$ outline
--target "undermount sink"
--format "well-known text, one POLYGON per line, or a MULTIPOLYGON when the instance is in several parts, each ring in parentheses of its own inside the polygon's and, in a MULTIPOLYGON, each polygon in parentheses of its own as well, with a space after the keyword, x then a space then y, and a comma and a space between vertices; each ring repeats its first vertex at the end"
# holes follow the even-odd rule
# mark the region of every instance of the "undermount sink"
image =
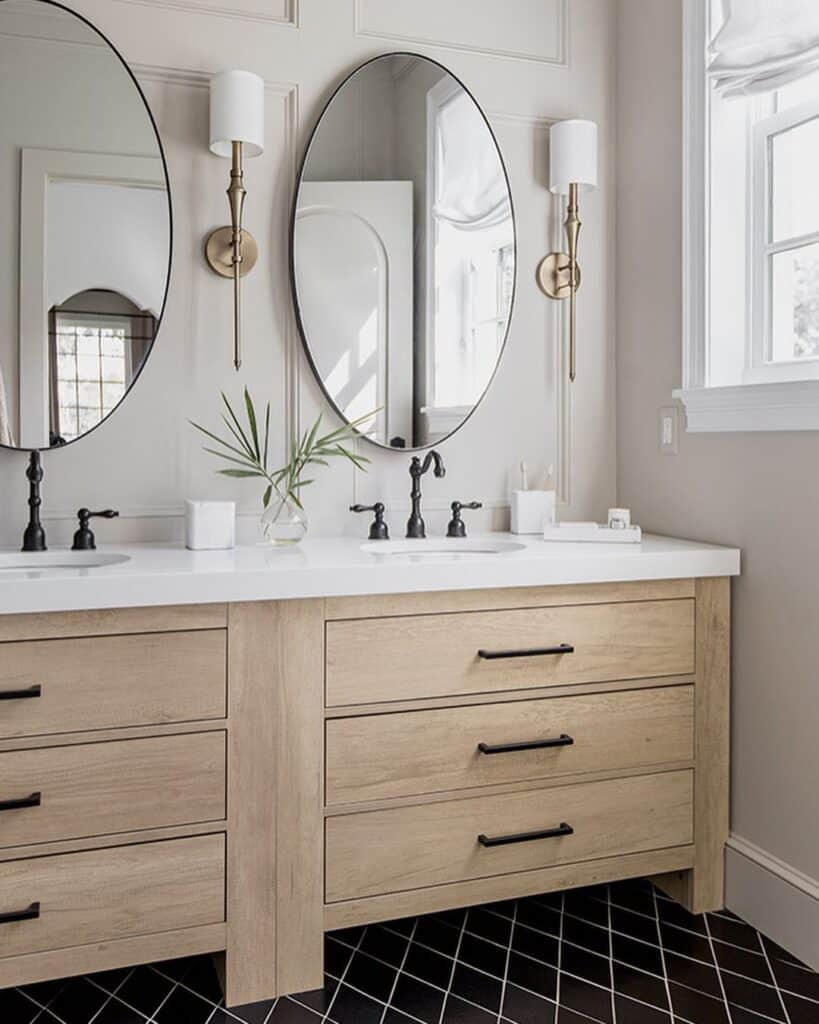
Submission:
POLYGON ((373 541, 362 546, 362 550, 376 556, 402 557, 411 559, 438 560, 458 558, 468 556, 505 555, 524 550, 525 544, 506 540, 495 540, 491 538, 463 539, 445 538, 428 538, 394 541, 373 541))
POLYGON ((118 554, 106 554, 93 551, 85 551, 79 552, 64 550, 60 551, 0 553, 0 574, 18 573, 28 575, 40 573, 49 574, 77 574, 92 569, 98 569, 122 564, 130 560, 129 556, 118 554))

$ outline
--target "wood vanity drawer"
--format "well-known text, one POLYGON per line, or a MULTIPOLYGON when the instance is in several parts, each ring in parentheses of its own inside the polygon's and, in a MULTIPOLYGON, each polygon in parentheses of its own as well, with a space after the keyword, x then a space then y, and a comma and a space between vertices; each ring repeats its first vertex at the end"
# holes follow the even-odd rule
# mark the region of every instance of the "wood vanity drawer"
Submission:
POLYGON ((492 796, 479 796, 331 817, 326 820, 326 898, 328 903, 621 855, 691 844, 693 836, 693 771, 688 770, 598 782, 592 782, 492 796), (561 824, 571 826, 573 833, 486 846, 481 844, 480 835, 490 841, 561 828, 561 824))
POLYGON ((7 847, 225 819, 226 805, 226 734, 222 732, 200 733, 0 753, 0 846, 7 847), (13 807, 18 800, 31 805, 13 807))
POLYGON ((326 800, 327 806, 537 779, 582 772, 619 770, 693 760, 694 687, 680 686, 354 717, 328 720, 326 730, 326 800), (543 743, 541 747, 514 748, 521 743, 543 743))
POLYGON ((224 718, 226 713, 226 630, 207 630, 174 633, 78 638, 58 640, 11 642, 0 645, 0 739, 89 730, 224 718))
POLYGON ((33 953, 221 922, 225 921, 225 835, 207 835, 197 837, 0 863, 0 957, 33 953), (28 912, 37 917, 3 922, 3 916, 28 912))
POLYGON ((646 678, 694 672, 694 600, 681 599, 494 611, 334 621, 327 624, 326 652, 326 700, 330 707, 568 684, 646 678))

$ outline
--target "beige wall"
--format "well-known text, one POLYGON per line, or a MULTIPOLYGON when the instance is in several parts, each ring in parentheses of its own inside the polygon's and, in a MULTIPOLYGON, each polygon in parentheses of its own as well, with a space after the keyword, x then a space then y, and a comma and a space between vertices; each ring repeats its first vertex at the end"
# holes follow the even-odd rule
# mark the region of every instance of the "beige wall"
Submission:
MULTIPOLYGON (((815 433, 681 434, 678 457, 661 455, 658 448, 658 412, 681 382, 681 78, 682 0, 620 0, 618 37, 617 346, 618 502, 632 508, 636 521, 650 530, 740 546, 744 572, 734 587, 734 656, 732 832, 812 879, 819 879, 819 500, 819 436, 815 433)), ((813 935, 815 957, 819 958, 819 935, 813 935)), ((750 900, 753 894, 740 891, 736 898, 750 900)))
MULTIPOLYGON (((259 488, 214 476, 214 464, 186 420, 216 424, 220 388, 236 397, 247 380, 260 401, 270 397, 277 459, 294 427, 308 425, 324 404, 301 354, 290 303, 287 262, 287 229, 294 170, 308 132, 330 90, 360 62, 380 52, 413 49, 442 61, 469 86, 490 117, 510 172, 519 225, 519 286, 509 343, 491 392, 464 429, 440 447, 448 465, 447 478, 425 486, 429 527, 444 531, 452 499, 483 500, 487 509, 474 517, 475 528, 508 523, 508 495, 523 457, 539 479, 550 464, 561 467, 573 517, 602 517, 615 496, 613 292, 615 0, 508 0, 499 20, 497 0, 470 0, 467 20, 461 3, 424 0, 66 0, 102 28, 136 69, 158 121, 168 155, 174 204, 174 264, 169 303, 157 345, 135 390, 102 428, 70 449, 46 455, 45 515, 52 543, 70 541, 77 507, 116 506, 123 516, 99 532, 106 539, 180 539, 182 505, 187 497, 237 497, 242 512, 240 538, 255 540, 259 488), (267 82, 266 154, 246 164, 246 224, 261 241, 261 261, 245 285, 245 365, 240 378, 231 371, 231 287, 208 271, 200 254, 204 235, 227 219, 228 163, 207 153, 208 75, 235 65, 261 74, 267 82), (583 338, 579 383, 568 400, 557 362, 558 308, 537 290, 533 269, 563 216, 546 189, 549 119, 589 116, 601 123, 601 189, 585 202, 585 299, 580 316, 583 338)), ((365 535, 366 524, 346 510, 351 501, 386 500, 393 532, 399 536, 408 513, 408 456, 373 451, 372 471, 365 476, 342 464, 322 473, 305 498, 313 531, 365 535)), ((18 544, 25 518, 25 458, 0 451, 0 547, 18 544)))

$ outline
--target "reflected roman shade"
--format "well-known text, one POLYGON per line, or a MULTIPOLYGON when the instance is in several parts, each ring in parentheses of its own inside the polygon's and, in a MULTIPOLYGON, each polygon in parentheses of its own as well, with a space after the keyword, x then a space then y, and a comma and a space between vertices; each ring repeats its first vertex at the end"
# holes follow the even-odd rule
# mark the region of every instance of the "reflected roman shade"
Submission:
POLYGON ((726 97, 750 95, 772 91, 819 69, 819 2, 815 0, 722 0, 723 14, 721 23, 709 45, 709 74, 713 77, 717 92, 726 97))
POLYGON ((502 222, 511 216, 510 198, 501 165, 494 147, 486 145, 487 128, 481 113, 469 96, 459 93, 439 109, 436 124, 437 165, 434 216, 464 230, 479 230, 502 222))

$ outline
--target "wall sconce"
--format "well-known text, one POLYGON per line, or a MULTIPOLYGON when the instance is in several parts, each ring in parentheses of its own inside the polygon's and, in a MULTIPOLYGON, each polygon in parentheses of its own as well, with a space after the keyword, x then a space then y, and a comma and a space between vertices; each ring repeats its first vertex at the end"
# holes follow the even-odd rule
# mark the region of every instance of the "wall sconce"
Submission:
POLYGON ((569 329, 570 337, 569 377, 573 383, 576 376, 576 295, 581 283, 580 267, 577 261, 578 241, 581 228, 578 197, 580 190, 587 191, 597 188, 597 124, 587 120, 571 119, 554 124, 550 131, 550 191, 554 194, 569 196, 565 228, 568 252, 552 252, 539 263, 536 274, 539 287, 549 298, 561 300, 568 298, 570 303, 569 329))
POLYGON ((242 348, 241 279, 251 271, 257 262, 258 248, 256 240, 242 225, 243 210, 246 193, 243 177, 243 156, 254 157, 264 152, 264 81, 258 76, 247 71, 231 70, 212 77, 210 85, 210 149, 215 155, 233 160, 227 192, 231 216, 231 225, 214 230, 207 239, 205 249, 206 260, 213 271, 223 277, 232 278, 234 287, 234 364, 237 371, 241 368, 242 348))

